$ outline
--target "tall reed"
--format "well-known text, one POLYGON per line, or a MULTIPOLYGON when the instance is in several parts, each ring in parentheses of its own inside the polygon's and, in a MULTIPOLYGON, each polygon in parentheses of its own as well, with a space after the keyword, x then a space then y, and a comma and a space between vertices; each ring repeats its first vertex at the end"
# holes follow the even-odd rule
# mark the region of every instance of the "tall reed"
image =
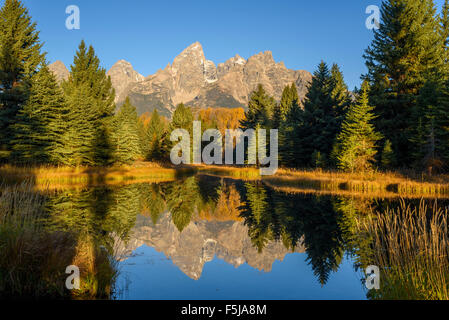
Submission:
POLYGON ((1 188, 0 201, 0 299, 83 299, 108 298, 112 295, 113 283, 117 275, 116 265, 110 255, 96 245, 91 239, 67 230, 50 228, 46 227, 47 215, 45 208, 46 199, 50 192, 42 193, 35 191, 32 183, 24 182, 20 184, 1 188), (80 290, 70 291, 65 287, 65 282, 68 276, 65 272, 69 265, 78 265, 81 275, 80 280, 81 286, 80 290))
POLYGON ((436 201, 430 208, 423 199, 418 207, 411 207, 402 200, 400 206, 396 209, 388 209, 383 213, 378 213, 367 218, 364 222, 364 227, 373 237, 373 246, 372 264, 381 267, 380 290, 371 290, 369 294, 374 299, 407 299, 430 300, 449 300, 449 237, 447 223, 448 210, 437 206, 436 201))

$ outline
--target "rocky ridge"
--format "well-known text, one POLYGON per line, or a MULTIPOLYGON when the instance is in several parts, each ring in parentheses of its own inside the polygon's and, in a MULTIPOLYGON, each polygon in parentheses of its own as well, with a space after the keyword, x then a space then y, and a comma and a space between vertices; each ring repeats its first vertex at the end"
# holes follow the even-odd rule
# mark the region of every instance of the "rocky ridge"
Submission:
MULTIPOLYGON (((217 65, 213 62, 206 59, 202 46, 199 42, 195 42, 180 53, 174 60, 163 69, 158 70, 155 74, 145 77, 135 71, 129 62, 122 60, 118 61, 108 72, 116 92, 116 104, 121 105, 128 95, 131 101, 136 107, 139 114, 150 112, 156 109, 165 116, 170 117, 177 104, 182 102, 195 108, 220 107, 232 108, 241 107, 246 108, 251 92, 255 90, 258 84, 262 84, 267 92, 278 100, 280 100, 284 87, 294 82, 298 89, 298 95, 303 100, 312 77, 308 71, 287 69, 283 62, 276 63, 271 51, 262 52, 251 57, 247 60, 237 55, 224 62, 217 65)), ((50 67, 61 78, 66 77, 68 73, 63 72, 59 61, 50 67)))
MULTIPOLYGON (((165 212, 155 226, 148 217, 138 216, 136 224, 132 231, 131 237, 127 244, 123 244, 119 251, 126 257, 143 245, 152 247, 159 252, 163 252, 184 273, 192 279, 198 280, 201 276, 204 265, 215 257, 223 260, 237 268, 241 265, 246 263, 252 267, 265 272, 270 272, 273 264, 276 260, 282 261, 289 252, 281 242, 270 242, 261 253, 254 247, 248 235, 247 227, 241 221, 227 221, 223 222, 213 221, 200 221, 192 222, 180 233, 173 223, 169 212, 165 212)), ((294 252, 305 253, 303 246, 298 246, 294 252)))

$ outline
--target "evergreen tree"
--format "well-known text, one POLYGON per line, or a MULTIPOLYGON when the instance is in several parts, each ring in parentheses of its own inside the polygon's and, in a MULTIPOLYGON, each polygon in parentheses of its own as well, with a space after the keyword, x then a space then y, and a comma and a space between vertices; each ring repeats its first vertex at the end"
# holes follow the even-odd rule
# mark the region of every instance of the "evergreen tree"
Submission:
POLYGON ((298 102, 299 105, 299 99, 295 82, 290 86, 286 86, 283 91, 280 103, 275 105, 274 109, 273 118, 273 128, 280 128, 282 124, 286 121, 288 113, 289 113, 292 106, 294 102, 298 102))
POLYGON ((67 165, 74 166, 86 165, 93 166, 96 164, 94 150, 96 142, 96 133, 95 122, 97 119, 95 115, 92 111, 92 107, 95 103, 93 98, 89 94, 90 89, 88 84, 80 84, 75 87, 64 86, 65 95, 69 108, 67 129, 62 137, 63 143, 66 147, 61 154, 62 162, 67 165))
POLYGON ((443 46, 444 60, 445 73, 447 74, 448 72, 447 66, 449 62, 449 0, 445 0, 444 4, 443 5, 442 10, 439 21, 440 23, 440 35, 442 42, 443 46))
POLYGON ((299 99, 294 99, 285 120, 281 125, 279 133, 279 158, 282 165, 292 167, 301 166, 300 161, 302 153, 302 124, 304 111, 299 104, 299 99))
MULTIPOLYGON (((194 117, 191 108, 186 106, 182 103, 177 106, 177 108, 173 114, 172 119, 167 137, 169 139, 172 131, 178 129, 183 129, 187 130, 190 136, 190 161, 193 162, 193 123, 194 117)), ((167 145, 172 146, 176 145, 179 142, 174 142, 168 141, 167 145)))
POLYGON ((387 139, 384 144, 381 155, 381 164, 384 169, 390 169, 394 166, 395 162, 391 141, 387 139))
POLYGON ((420 94, 413 118, 414 129, 410 141, 413 147, 411 154, 413 158, 415 167, 420 170, 427 169, 430 174, 432 169, 442 168, 449 165, 449 81, 443 81, 442 79, 435 81, 428 81, 421 90, 420 94))
MULTIPOLYGON (((71 129, 72 134, 86 130, 83 134, 87 140, 77 140, 79 143, 72 142, 72 148, 75 153, 83 152, 83 155, 74 162, 81 160, 83 162, 77 164, 98 165, 108 165, 113 161, 112 156, 114 152, 114 147, 111 142, 111 138, 113 127, 113 118, 115 106, 114 101, 115 95, 110 78, 106 76, 106 70, 100 67, 100 62, 92 46, 87 49, 84 41, 82 41, 75 56, 68 81, 63 83, 63 87, 71 110, 71 125, 76 126, 71 129), (85 101, 78 101, 81 95, 85 101)), ((68 159, 71 164, 73 159, 68 159)))
POLYGON ((194 119, 193 114, 191 108, 186 106, 182 103, 178 105, 173 114, 171 125, 171 130, 180 129, 185 129, 191 133, 192 131, 192 124, 194 119))
POLYGON ((36 75, 32 78, 30 91, 28 100, 18 113, 16 122, 13 126, 14 131, 13 150, 14 148, 13 156, 14 160, 19 163, 31 163, 36 164, 49 163, 58 164, 64 161, 60 155, 64 153, 66 146, 61 138, 66 131, 68 115, 68 108, 62 92, 53 73, 51 73, 47 66, 44 64, 36 75))
POLYGON ((331 152, 333 143, 338 130, 338 122, 335 116, 333 99, 331 95, 332 89, 332 79, 326 63, 321 62, 315 72, 304 103, 304 112, 302 113, 300 125, 296 126, 294 135, 296 144, 294 147, 298 149, 297 156, 297 166, 308 166, 312 165, 312 161, 311 156, 315 150, 321 154, 326 160, 331 152))
POLYGON ((38 67, 44 61, 44 54, 41 52, 42 44, 39 39, 39 33, 36 29, 36 24, 32 22, 28 11, 19 0, 6 0, 0 10, 0 159, 4 160, 8 158, 12 149, 11 143, 12 131, 11 125, 15 123, 17 114, 28 98, 31 79, 38 71, 38 67))
POLYGON ((147 151, 145 155, 148 160, 159 160, 163 157, 165 150, 164 146, 165 134, 165 127, 156 109, 155 109, 151 116, 150 122, 145 130, 146 140, 148 144, 147 151))
POLYGON ((272 120, 275 104, 274 98, 269 96, 266 92, 260 83, 257 88, 251 95, 248 105, 248 111, 245 112, 245 119, 240 123, 242 128, 245 130, 248 129, 254 129, 258 123, 263 129, 268 129, 272 127, 271 118, 272 120))
POLYGON ((346 84, 342 73, 338 65, 334 64, 331 69, 331 93, 330 93, 333 105, 334 111, 334 116, 337 120, 338 124, 337 127, 339 128, 344 117, 351 100, 349 94, 348 88, 346 84))
POLYGON ((362 85, 361 92, 355 104, 350 107, 342 125, 342 129, 337 138, 338 168, 351 172, 370 169, 376 153, 376 143, 381 137, 376 131, 372 122, 375 118, 373 112, 374 108, 370 106, 368 100, 369 84, 365 81, 362 85))
POLYGON ((123 104, 115 117, 115 129, 114 140, 116 148, 115 153, 115 160, 120 163, 131 163, 137 159, 141 155, 140 140, 138 129, 138 118, 136 109, 130 102, 129 97, 127 97, 125 103, 123 104))
POLYGON ((364 56, 368 70, 367 76, 371 84, 370 101, 376 108, 376 112, 379 116, 377 120, 377 127, 383 135, 391 140, 398 164, 407 164, 409 159, 410 116, 414 107, 419 91, 429 76, 441 68, 444 60, 443 47, 443 40, 439 32, 439 27, 434 4, 432 0, 389 0, 382 3, 380 28, 374 31, 374 39, 366 51, 364 56))

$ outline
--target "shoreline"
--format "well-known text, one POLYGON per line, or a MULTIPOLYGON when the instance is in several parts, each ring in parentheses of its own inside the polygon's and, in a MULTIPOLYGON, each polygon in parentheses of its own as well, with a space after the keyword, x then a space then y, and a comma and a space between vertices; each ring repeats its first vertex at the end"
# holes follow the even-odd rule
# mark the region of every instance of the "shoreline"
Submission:
POLYGON ((186 175, 201 174, 248 181, 260 181, 269 187, 287 192, 298 193, 305 193, 316 192, 326 194, 336 194, 389 197, 402 196, 418 198, 433 196, 449 198, 449 175, 426 176, 408 175, 397 172, 346 173, 334 171, 324 171, 319 169, 301 170, 280 169, 274 176, 261 176, 257 167, 243 167, 200 165, 178 166, 148 162, 137 162, 132 165, 107 167, 54 167, 50 166, 34 167, 18 167, 10 165, 4 165, 0 167, 0 178, 3 184, 12 184, 30 180, 38 188, 58 189, 68 187, 84 187, 106 185, 114 185, 147 182, 152 183, 173 181, 186 175))

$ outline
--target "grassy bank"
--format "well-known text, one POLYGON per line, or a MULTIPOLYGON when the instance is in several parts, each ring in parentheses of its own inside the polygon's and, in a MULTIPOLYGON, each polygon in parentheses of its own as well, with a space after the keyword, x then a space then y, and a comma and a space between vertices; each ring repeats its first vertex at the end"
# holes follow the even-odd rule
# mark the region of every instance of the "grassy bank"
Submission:
POLYGON ((261 178, 259 169, 254 167, 221 166, 211 165, 200 165, 196 166, 191 166, 194 168, 200 173, 228 178, 247 180, 256 180, 261 178))
POLYGON ((413 172, 401 173, 390 172, 350 173, 317 170, 301 170, 279 169, 274 176, 261 176, 258 168, 252 167, 201 165, 195 165, 179 167, 169 165, 146 162, 138 162, 132 165, 127 166, 100 168, 76 167, 18 167, 7 165, 0 167, 0 178, 7 184, 25 181, 32 181, 37 187, 57 189, 68 187, 82 187, 106 184, 124 184, 138 182, 159 182, 172 181, 182 176, 197 173, 244 180, 263 180, 268 186, 282 191, 294 193, 308 193, 317 192, 329 194, 388 197, 449 197, 449 175, 428 176, 415 174, 413 172))
POLYGON ((449 176, 441 175, 432 177, 417 175, 410 173, 405 174, 376 172, 366 173, 347 173, 317 170, 297 170, 279 169, 275 176, 265 176, 261 178, 269 186, 281 189, 288 192, 296 192, 300 193, 318 191, 333 194, 347 194, 370 195, 390 197, 399 195, 405 197, 424 197, 429 196, 444 197, 449 196, 449 176))
POLYGON ((171 167, 166 167, 156 163, 140 162, 130 166, 98 167, 99 168, 80 167, 54 167, 50 166, 30 167, 21 167, 6 165, 0 167, 0 178, 5 184, 19 183, 23 181, 30 181, 37 186, 48 188, 62 188, 66 186, 75 187, 79 187, 92 186, 106 184, 118 184, 134 182, 156 182, 171 181, 182 175, 190 174, 195 172, 194 168, 184 167, 179 168, 171 167))

